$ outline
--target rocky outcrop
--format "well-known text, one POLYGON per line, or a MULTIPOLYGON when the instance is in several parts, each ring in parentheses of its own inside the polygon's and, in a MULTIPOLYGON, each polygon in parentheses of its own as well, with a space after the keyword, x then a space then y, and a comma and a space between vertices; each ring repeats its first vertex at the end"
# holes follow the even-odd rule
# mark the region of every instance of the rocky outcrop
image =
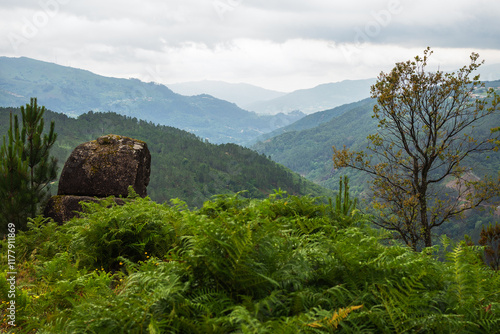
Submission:
MULTIPOLYGON (((83 211, 81 202, 98 202, 102 200, 96 197, 84 196, 62 195, 57 195, 50 198, 44 212, 44 217, 51 217, 56 222, 60 224, 69 220, 80 215, 78 214, 83 211)), ((114 198, 115 204, 122 205, 126 202, 120 198, 114 198)))
POLYGON ((44 212, 44 216, 53 218, 57 223, 62 223, 76 216, 82 210, 81 201, 99 201, 99 198, 112 197, 117 197, 116 204, 124 204, 118 197, 127 197, 129 186, 132 186, 135 192, 142 197, 147 196, 147 186, 149 182, 151 159, 150 153, 145 142, 130 138, 116 135, 107 135, 90 142, 84 143, 76 147, 64 165, 59 182, 58 195, 51 198, 44 212))
POLYGON ((99 197, 116 196, 127 196, 129 186, 133 186, 134 190, 143 198, 147 195, 147 187, 149 181, 151 157, 146 143, 138 140, 116 135, 108 135, 80 145, 73 151, 64 166, 59 183, 58 195, 95 196, 99 197))

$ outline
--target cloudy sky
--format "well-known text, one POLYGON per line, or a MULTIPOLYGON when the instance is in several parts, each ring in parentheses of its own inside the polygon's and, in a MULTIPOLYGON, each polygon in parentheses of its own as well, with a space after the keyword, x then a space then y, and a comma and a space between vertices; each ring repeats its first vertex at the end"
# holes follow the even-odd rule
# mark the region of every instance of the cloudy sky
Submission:
POLYGON ((306 0, 34 0, 0 0, 0 55, 12 57, 24 56, 88 70, 101 75, 127 78, 132 77, 166 84, 189 81, 208 80, 221 80, 229 82, 244 82, 275 90, 286 91, 312 87, 322 83, 376 77, 380 71, 389 71, 397 61, 407 60, 419 54, 428 46, 433 47, 432 66, 445 70, 454 69, 468 63, 471 51, 478 52, 487 64, 500 63, 500 1, 496 0, 306 0))

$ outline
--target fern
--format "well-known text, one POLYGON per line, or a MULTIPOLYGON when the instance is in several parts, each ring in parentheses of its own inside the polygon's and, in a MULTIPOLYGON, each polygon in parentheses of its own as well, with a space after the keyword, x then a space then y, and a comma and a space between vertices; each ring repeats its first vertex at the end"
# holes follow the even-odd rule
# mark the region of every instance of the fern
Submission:
MULTIPOLYGON (((245 199, 238 195, 218 196, 198 210, 190 210, 180 201, 171 206, 160 205, 139 197, 121 207, 89 204, 84 214, 60 227, 37 218, 32 223, 32 230, 19 234, 18 246, 25 254, 19 264, 19 288, 26 301, 24 310, 18 313, 20 326, 26 334, 37 330, 41 333, 324 333, 392 333, 396 332, 447 333, 496 333, 500 323, 500 275, 482 264, 478 256, 481 248, 458 245, 451 250, 446 263, 437 260, 437 246, 418 253, 398 244, 390 246, 380 241, 388 235, 359 223, 365 218, 355 213, 349 216, 354 222, 345 226, 335 221, 331 206, 311 197, 301 198, 278 192, 264 200, 245 199)), ((339 213, 344 214, 346 206, 341 205, 339 213)), ((2 294, 9 285, 1 284, 2 294)))
POLYGON ((260 321, 254 317, 252 315, 245 307, 241 306, 235 306, 231 312, 228 317, 229 321, 232 325, 236 325, 240 328, 242 333, 260 333, 265 332, 262 325, 260 321))
POLYGON ((343 321, 351 312, 359 309, 363 307, 363 305, 360 305, 356 306, 352 306, 345 308, 341 308, 335 311, 334 312, 331 318, 327 317, 321 320, 311 323, 305 325, 307 326, 317 328, 332 327, 335 329, 337 329, 341 321, 343 321))
POLYGON ((168 222, 178 218, 171 209, 141 198, 121 206, 114 206, 108 208, 99 203, 86 203, 86 212, 82 218, 72 220, 64 227, 73 236, 69 250, 78 258, 82 264, 97 267, 103 267, 107 270, 119 270, 118 257, 123 257, 134 261, 145 260, 152 255, 161 257, 179 242, 176 236, 176 229, 168 222))
POLYGON ((16 260, 21 261, 36 258, 40 260, 48 260, 59 252, 65 251, 70 241, 67 234, 61 232, 57 224, 52 220, 39 216, 33 218, 29 218, 27 226, 30 229, 26 231, 20 231, 16 237, 18 246, 16 260))
POLYGON ((389 325, 395 332, 400 333, 416 329, 420 330, 426 327, 427 319, 428 315, 432 314, 437 311, 432 304, 432 300, 426 292, 425 286, 421 282, 421 277, 403 277, 401 284, 388 281, 384 284, 379 284, 375 285, 376 289, 374 292, 380 298, 381 304, 385 310, 382 316, 386 319, 389 325))
POLYGON ((467 246, 460 242, 448 255, 452 272, 452 282, 451 291, 457 302, 457 311, 464 310, 481 301, 485 294, 486 282, 484 273, 486 268, 481 264, 480 253, 483 247, 473 246, 467 246))

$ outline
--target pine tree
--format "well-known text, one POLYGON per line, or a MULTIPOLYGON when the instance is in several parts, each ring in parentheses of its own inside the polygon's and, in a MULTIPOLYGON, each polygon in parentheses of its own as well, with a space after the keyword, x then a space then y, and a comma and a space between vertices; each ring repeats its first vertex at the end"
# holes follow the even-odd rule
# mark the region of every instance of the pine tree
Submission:
POLYGON ((32 98, 29 104, 21 108, 22 120, 22 129, 20 129, 17 115, 10 115, 10 126, 7 136, 3 138, 3 144, 0 150, 0 231, 4 233, 8 223, 15 223, 17 231, 26 228, 27 217, 34 217, 37 213, 40 202, 44 201, 48 195, 48 185, 56 178, 57 172, 56 159, 50 156, 49 152, 58 135, 54 132, 54 122, 51 122, 49 133, 43 135, 44 125, 43 115, 46 107, 38 107, 36 98, 32 98))
POLYGON ((0 235, 6 234, 8 223, 14 223, 17 228, 24 228, 28 212, 26 206, 30 201, 28 184, 29 179, 28 174, 28 162, 19 158, 23 155, 24 148, 21 141, 18 123, 18 118, 11 113, 10 118, 10 128, 7 135, 3 137, 3 144, 0 148, 0 235))
POLYGON ((28 162, 29 171, 30 189, 32 198, 30 215, 35 216, 36 214, 37 204, 43 201, 48 194, 47 186, 57 177, 57 161, 54 157, 50 157, 49 151, 55 142, 57 135, 54 131, 55 124, 51 121, 49 133, 42 135, 44 128, 44 121, 43 116, 45 112, 45 106, 39 107, 36 98, 31 98, 30 105, 21 108, 23 127, 21 137, 24 147, 22 159, 28 162))

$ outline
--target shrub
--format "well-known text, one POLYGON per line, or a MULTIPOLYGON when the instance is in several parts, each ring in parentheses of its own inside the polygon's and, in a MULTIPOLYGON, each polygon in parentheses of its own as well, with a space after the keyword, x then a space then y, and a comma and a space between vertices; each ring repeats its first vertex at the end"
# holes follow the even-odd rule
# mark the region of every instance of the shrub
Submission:
POLYGON ((176 232, 176 225, 179 214, 170 207, 153 202, 148 198, 137 198, 120 207, 111 201, 102 201, 98 203, 84 203, 85 211, 81 218, 74 219, 68 223, 64 227, 72 237, 69 250, 82 265, 96 268, 114 271, 120 268, 121 258, 134 262, 145 260, 153 256, 162 257, 171 249, 176 247, 179 242, 176 232))

